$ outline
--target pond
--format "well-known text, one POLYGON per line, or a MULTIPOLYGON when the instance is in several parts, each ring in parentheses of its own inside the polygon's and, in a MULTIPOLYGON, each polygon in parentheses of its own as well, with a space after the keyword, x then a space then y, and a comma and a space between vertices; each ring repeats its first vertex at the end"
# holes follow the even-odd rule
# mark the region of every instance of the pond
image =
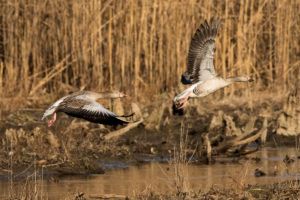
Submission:
MULTIPOLYGON (((214 186, 221 188, 233 188, 251 184, 266 184, 288 180, 300 179, 299 151, 295 148, 263 148, 247 157, 250 159, 225 158, 218 158, 216 163, 211 165, 196 165, 192 164, 186 165, 181 165, 180 175, 184 180, 184 186, 189 190, 200 191, 205 191, 214 186), (254 176, 255 169, 259 169, 267 174, 259 178, 254 176), (283 161, 286 155, 295 160, 287 164, 283 161)), ((83 192, 90 195, 110 194, 114 194, 130 196, 142 193, 147 188, 158 193, 168 193, 174 191, 175 185, 175 170, 179 165, 170 164, 167 162, 150 162, 140 166, 129 166, 124 163, 105 163, 106 170, 105 174, 82 176, 67 176, 61 177, 54 181, 44 181, 38 180, 37 184, 39 192, 50 199, 62 199, 79 192, 83 192), (118 165, 118 169, 113 167, 118 165)), ((5 181, 0 181, 0 195, 1 199, 8 196, 10 188, 9 182, 5 181)), ((15 182, 13 187, 20 187, 25 183, 15 182)))

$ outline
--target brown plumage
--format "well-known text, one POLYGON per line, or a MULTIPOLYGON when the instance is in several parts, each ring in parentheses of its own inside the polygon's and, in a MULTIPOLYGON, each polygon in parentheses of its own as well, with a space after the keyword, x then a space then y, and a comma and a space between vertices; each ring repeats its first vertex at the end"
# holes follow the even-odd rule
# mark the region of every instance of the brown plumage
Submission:
POLYGON ((218 32, 219 27, 221 23, 221 20, 217 18, 216 20, 212 17, 209 24, 206 20, 200 26, 196 31, 191 41, 187 59, 187 70, 182 76, 182 84, 192 84, 212 78, 216 76, 214 66, 213 60, 216 49, 215 43, 218 32))
POLYGON ((134 114, 120 116, 112 112, 105 108, 99 103, 95 100, 102 98, 121 98, 127 95, 117 91, 109 92, 98 93, 87 91, 79 91, 65 96, 58 100, 51 106, 46 110, 42 118, 42 120, 48 116, 54 114, 53 119, 48 122, 48 126, 52 126, 56 119, 56 112, 63 112, 73 117, 81 118, 87 120, 91 122, 103 124, 107 125, 111 125, 126 124, 133 121, 127 121, 121 118, 132 116, 134 114))
MULTIPOLYGON (((205 20, 203 24, 198 28, 191 41, 187 59, 187 71, 182 74, 181 81, 184 84, 192 84, 192 85, 176 96, 173 100, 173 108, 179 110, 186 106, 187 103, 190 98, 200 98, 208 95, 235 82, 244 82, 253 81, 252 78, 245 75, 235 77, 227 78, 217 77, 215 72, 214 63, 214 56, 216 49, 216 39, 221 21, 218 17, 215 21, 212 16, 209 23, 205 20)), ((176 113, 175 109, 173 112, 176 113)))

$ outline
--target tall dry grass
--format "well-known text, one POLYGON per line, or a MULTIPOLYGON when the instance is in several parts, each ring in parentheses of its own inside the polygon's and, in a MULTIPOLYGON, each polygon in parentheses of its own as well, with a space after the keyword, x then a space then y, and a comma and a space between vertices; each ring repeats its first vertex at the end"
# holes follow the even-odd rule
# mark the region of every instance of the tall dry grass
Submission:
POLYGON ((254 76, 257 80, 252 89, 245 85, 236 84, 217 94, 226 95, 233 95, 237 88, 243 88, 243 94, 253 94, 257 91, 278 89, 288 91, 299 88, 300 68, 300 0, 260 0, 256 1, 246 0, 207 1, 190 0, 186 1, 174 0, 110 0, 106 1, 96 0, 10 0, 1 2, 0 11, 0 94, 2 98, 37 96, 46 93, 61 93, 65 90, 75 90, 81 88, 101 91, 109 89, 117 89, 124 90, 135 98, 142 95, 151 96, 158 93, 172 91, 179 84, 181 73, 186 70, 186 58, 191 37, 196 29, 204 20, 216 15, 224 20, 220 30, 217 42, 218 49, 215 58, 216 73, 223 77, 227 77, 239 74, 246 74, 254 76))

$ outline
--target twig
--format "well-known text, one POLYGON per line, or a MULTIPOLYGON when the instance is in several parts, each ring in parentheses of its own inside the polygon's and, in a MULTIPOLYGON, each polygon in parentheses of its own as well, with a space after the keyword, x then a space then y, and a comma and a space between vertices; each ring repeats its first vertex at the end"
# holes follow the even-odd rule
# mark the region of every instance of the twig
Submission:
POLYGON ((264 132, 267 128, 267 121, 265 118, 263 125, 263 127, 254 135, 250 137, 243 140, 242 139, 251 134, 255 129, 251 130, 251 131, 241 135, 241 136, 236 137, 236 138, 229 141, 224 142, 224 144, 222 143, 219 147, 215 148, 214 147, 214 151, 221 152, 225 152, 230 148, 234 146, 242 145, 247 144, 253 141, 254 141, 260 137, 264 132))
POLYGON ((254 141, 259 138, 267 127, 263 127, 258 133, 244 140, 238 142, 232 145, 234 146, 246 144, 251 142, 254 141))

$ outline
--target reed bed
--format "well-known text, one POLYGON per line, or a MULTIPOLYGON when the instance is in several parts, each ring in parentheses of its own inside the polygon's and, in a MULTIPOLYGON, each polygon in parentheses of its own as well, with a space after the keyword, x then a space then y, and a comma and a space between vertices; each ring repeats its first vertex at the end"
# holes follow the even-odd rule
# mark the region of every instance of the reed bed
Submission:
POLYGON ((39 97, 43 94, 66 94, 65 90, 78 90, 83 88, 98 91, 117 89, 125 91, 136 100, 141 96, 149 97, 164 92, 173 92, 178 86, 181 74, 186 70, 186 58, 191 38, 196 29, 204 20, 214 16, 222 17, 223 21, 217 40, 217 52, 215 58, 216 73, 223 77, 227 77, 242 74, 247 74, 255 77, 256 83, 249 85, 236 84, 216 94, 222 96, 235 95, 238 89, 242 89, 241 95, 254 95, 259 91, 270 92, 276 90, 288 92, 295 92, 299 88, 300 68, 300 0, 287 1, 269 0, 252 1, 248 0, 205 1, 191 0, 186 1, 174 0, 110 0, 106 1, 96 0, 11 0, 1 2, 0 11, 0 96, 4 99, 10 99, 14 97, 39 97))

